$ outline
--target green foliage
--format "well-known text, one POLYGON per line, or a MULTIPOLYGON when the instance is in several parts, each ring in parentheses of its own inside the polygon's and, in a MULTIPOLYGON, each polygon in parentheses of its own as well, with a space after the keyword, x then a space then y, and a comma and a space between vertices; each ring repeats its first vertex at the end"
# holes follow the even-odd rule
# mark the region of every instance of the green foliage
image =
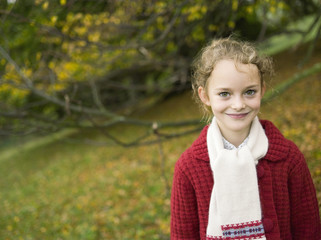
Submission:
POLYGON ((271 56, 281 52, 287 49, 291 46, 299 45, 301 41, 301 43, 306 43, 312 41, 317 34, 319 28, 320 30, 321 23, 320 18, 316 23, 310 30, 308 33, 303 36, 300 32, 304 32, 307 26, 311 26, 315 20, 315 15, 310 15, 303 18, 299 21, 293 22, 287 26, 286 31, 291 32, 292 30, 292 34, 279 34, 278 36, 271 38, 260 45, 260 49, 263 53, 271 56))
POLYGON ((232 0, 226 1, 199 0, 175 1, 171 0, 149 1, 140 0, 128 1, 102 1, 30 0, 24 1, 19 0, 9 5, 5 0, 0 3, 1 10, 0 45, 4 51, 0 60, 1 79, 0 86, 0 99, 8 111, 19 112, 28 110, 28 117, 34 116, 51 117, 48 112, 56 111, 56 116, 70 120, 70 114, 74 119, 86 112, 84 108, 107 112, 109 117, 114 116, 114 112, 139 106, 144 99, 149 99, 157 95, 161 97, 178 90, 189 88, 189 67, 193 57, 206 42, 215 37, 227 36, 234 33, 242 38, 252 40, 259 39, 276 31, 280 31, 289 22, 304 15, 318 12, 319 6, 312 0, 304 0, 294 2, 269 0, 249 1, 232 0), (48 111, 47 104, 51 104, 52 111, 48 111))

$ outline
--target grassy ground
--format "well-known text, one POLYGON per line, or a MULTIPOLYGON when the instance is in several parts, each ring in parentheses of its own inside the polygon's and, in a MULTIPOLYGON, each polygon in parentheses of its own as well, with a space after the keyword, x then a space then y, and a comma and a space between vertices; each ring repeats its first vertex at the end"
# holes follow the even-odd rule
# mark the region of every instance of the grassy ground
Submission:
MULTIPOLYGON (((123 148, 119 146, 99 146, 74 143, 67 138, 60 138, 30 147, 13 146, 14 148, 2 149, 0 153, 0 239, 56 239, 116 239, 127 240, 140 239, 169 239, 170 197, 167 186, 170 185, 175 162, 179 156, 199 134, 192 134, 163 143, 163 150, 165 157, 165 165, 161 161, 158 145, 129 148, 123 148)), ((318 199, 321 204, 321 152, 320 148, 321 130, 320 115, 321 103, 321 75, 317 74, 298 83, 282 95, 263 106, 260 117, 272 120, 288 138, 296 142, 305 155, 318 192, 318 199)), ((200 118, 200 113, 191 100, 190 92, 172 98, 143 114, 144 119, 178 120, 200 118)), ((300 49, 296 52, 288 52, 275 57, 278 74, 271 86, 275 86, 300 70, 295 67, 305 51, 300 49)), ((140 133, 141 129, 126 127, 113 128, 114 133, 121 134, 124 140, 140 133)), ((314 57, 306 67, 320 60, 321 49, 318 48, 314 57)), ((95 133, 83 133, 89 138, 102 139, 95 133)), ((81 135, 72 135, 73 139, 81 135)))

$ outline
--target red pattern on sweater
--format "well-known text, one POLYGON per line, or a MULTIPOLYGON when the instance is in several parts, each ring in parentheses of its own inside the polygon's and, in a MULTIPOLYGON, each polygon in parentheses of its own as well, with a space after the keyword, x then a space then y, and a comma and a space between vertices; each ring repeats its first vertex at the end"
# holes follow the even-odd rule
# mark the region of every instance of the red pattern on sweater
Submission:
MULTIPOLYGON (((284 138, 277 128, 271 122, 261 119, 261 123, 269 140, 269 148, 265 157, 259 161, 257 168, 258 180, 263 217, 263 223, 267 240, 276 240, 280 239, 287 240, 293 239, 304 240, 321 240, 321 229, 319 212, 315 189, 312 180, 311 176, 303 155, 294 143, 284 138)), ((208 221, 209 204, 213 185, 213 176, 209 163, 209 159, 206 142, 206 137, 208 125, 203 130, 198 138, 182 155, 177 162, 175 166, 171 199, 171 240, 182 239, 196 240, 198 239, 205 240, 208 221)))

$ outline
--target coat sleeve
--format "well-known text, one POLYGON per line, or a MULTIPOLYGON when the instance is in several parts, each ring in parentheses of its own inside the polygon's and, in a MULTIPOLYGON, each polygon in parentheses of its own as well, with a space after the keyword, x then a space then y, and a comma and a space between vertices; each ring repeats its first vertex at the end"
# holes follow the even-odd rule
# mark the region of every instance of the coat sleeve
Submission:
POLYGON ((197 202, 194 189, 191 183, 187 177, 180 168, 178 163, 176 164, 174 173, 172 190, 171 199, 171 240, 195 240, 200 239, 199 226, 198 214, 197 207, 197 202))
POLYGON ((296 153, 293 154, 293 157, 300 159, 297 165, 293 168, 290 174, 289 185, 290 202, 291 214, 291 228, 293 239, 302 240, 302 239, 317 240, 321 240, 321 230, 318 203, 316 196, 316 192, 314 186, 308 167, 302 153, 295 147, 296 153))

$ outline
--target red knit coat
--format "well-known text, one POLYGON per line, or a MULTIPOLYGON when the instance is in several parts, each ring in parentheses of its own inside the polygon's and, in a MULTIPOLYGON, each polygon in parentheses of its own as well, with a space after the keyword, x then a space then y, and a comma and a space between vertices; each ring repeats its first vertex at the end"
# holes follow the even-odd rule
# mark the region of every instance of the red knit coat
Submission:
MULTIPOLYGON (((269 148, 265 157, 258 162, 257 169, 258 181, 265 234, 267 239, 274 240, 282 239, 285 240, 295 239, 302 240, 321 240, 321 229, 319 212, 315 189, 312 180, 310 173, 303 155, 294 143, 284 138, 277 128, 270 122, 262 119, 261 122, 269 141, 269 148)), ((208 125, 202 131, 198 139, 182 155, 176 163, 173 181, 171 200, 171 240, 182 239, 189 240, 206 239, 206 230, 208 222, 209 203, 214 182, 212 172, 210 167, 206 139, 208 125)))

